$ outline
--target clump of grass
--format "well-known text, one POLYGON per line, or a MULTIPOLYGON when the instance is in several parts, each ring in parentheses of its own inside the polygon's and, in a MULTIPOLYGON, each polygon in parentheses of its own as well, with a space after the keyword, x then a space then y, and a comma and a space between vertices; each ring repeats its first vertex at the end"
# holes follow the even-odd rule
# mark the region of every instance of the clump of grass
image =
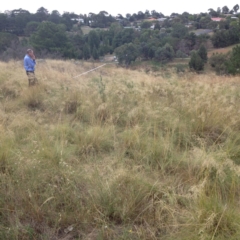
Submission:
POLYGON ((14 140, 9 137, 1 137, 0 140, 0 173, 3 174, 11 174, 12 169, 12 165, 10 159, 11 154, 12 156, 11 149, 14 145, 14 140))
POLYGON ((198 221, 201 226, 198 233, 202 238, 207 238, 205 237, 210 236, 214 239, 224 239, 239 236, 239 227, 237 223, 239 222, 239 215, 236 211, 235 206, 226 204, 224 205, 215 198, 210 198, 206 196, 201 196, 199 204, 199 210, 198 221))
POLYGON ((15 82, 12 83, 10 82, 3 84, 0 90, 1 95, 6 99, 7 98, 15 98, 19 96, 20 94, 20 90, 21 88, 19 87, 19 83, 15 82))
POLYGON ((25 92, 23 96, 23 101, 26 106, 31 110, 43 110, 44 108, 44 95, 43 91, 44 91, 42 86, 33 86, 35 87, 28 88, 25 92))
POLYGON ((177 215, 171 215, 172 207, 168 206, 175 203, 175 199, 174 192, 172 192, 165 187, 161 186, 158 182, 153 185, 141 177, 135 174, 133 175, 129 172, 127 173, 120 173, 112 180, 107 181, 103 184, 97 184, 97 188, 93 193, 93 200, 96 204, 97 211, 100 213, 102 218, 107 226, 114 224, 121 225, 129 225, 130 230, 134 226, 135 226, 134 230, 129 231, 133 237, 139 234, 145 239, 151 228, 151 235, 155 237, 161 232, 165 232, 167 224, 173 225, 178 217, 177 215), (157 223, 157 228, 152 227, 157 223), (145 231, 141 232, 145 227, 145 231))
POLYGON ((65 112, 69 114, 73 114, 77 112, 77 110, 81 103, 80 100, 80 93, 78 92, 73 92, 68 98, 66 102, 65 103, 65 112))
POLYGON ((95 155, 101 153, 106 153, 111 152, 114 148, 114 131, 115 130, 110 127, 102 128, 97 126, 95 127, 87 128, 86 130, 78 133, 76 139, 76 150, 80 157, 81 156, 86 156, 91 155, 89 156, 95 155))

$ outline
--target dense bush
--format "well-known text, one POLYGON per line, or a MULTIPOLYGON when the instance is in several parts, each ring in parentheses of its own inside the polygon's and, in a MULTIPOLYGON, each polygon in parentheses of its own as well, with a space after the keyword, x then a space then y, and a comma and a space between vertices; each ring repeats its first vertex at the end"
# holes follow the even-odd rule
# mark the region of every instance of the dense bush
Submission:
POLYGON ((208 59, 207 52, 207 51, 206 47, 202 44, 199 49, 198 51, 198 55, 200 56, 204 63, 206 63, 208 59))
POLYGON ((217 48, 229 46, 239 42, 240 38, 239 31, 239 26, 232 26, 230 29, 226 30, 227 29, 222 30, 218 30, 212 37, 211 39, 212 39, 213 46, 217 48))
POLYGON ((217 54, 213 54, 209 59, 209 63, 211 66, 219 76, 220 75, 228 74, 228 72, 226 64, 229 54, 228 55, 226 54, 221 54, 215 53, 217 54))
POLYGON ((191 58, 189 63, 189 67, 190 69, 195 71, 198 72, 202 71, 204 68, 204 62, 197 52, 195 51, 193 51, 191 55, 191 58))
POLYGON ((229 59, 226 63, 227 69, 229 73, 235 75, 235 74, 239 74, 240 72, 240 46, 238 45, 235 47, 234 47, 232 51, 229 59))
POLYGON ((9 33, 4 32, 0 32, 0 53, 7 49, 10 46, 12 42, 18 42, 18 37, 16 35, 9 33))
POLYGON ((240 46, 237 46, 233 48, 232 52, 231 52, 227 54, 213 54, 209 60, 210 65, 215 69, 216 73, 220 75, 227 74, 231 74, 235 75, 240 73, 240 46))

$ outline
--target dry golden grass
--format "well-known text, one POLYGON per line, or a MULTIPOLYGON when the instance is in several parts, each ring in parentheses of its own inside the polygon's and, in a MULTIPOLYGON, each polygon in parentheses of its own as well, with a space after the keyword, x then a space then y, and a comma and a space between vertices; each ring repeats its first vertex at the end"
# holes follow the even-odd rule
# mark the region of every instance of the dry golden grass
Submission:
POLYGON ((110 65, 78 78, 72 78, 101 64, 94 63, 47 60, 38 64, 36 73, 40 84, 36 87, 29 88, 21 62, 0 63, 0 239, 83 239, 87 240, 104 239, 143 239, 180 239, 211 239, 239 239, 240 235, 239 215, 240 137, 240 120, 239 116, 240 106, 240 77, 220 77, 213 74, 203 75, 188 73, 177 75, 173 72, 167 75, 157 72, 134 71, 110 65))

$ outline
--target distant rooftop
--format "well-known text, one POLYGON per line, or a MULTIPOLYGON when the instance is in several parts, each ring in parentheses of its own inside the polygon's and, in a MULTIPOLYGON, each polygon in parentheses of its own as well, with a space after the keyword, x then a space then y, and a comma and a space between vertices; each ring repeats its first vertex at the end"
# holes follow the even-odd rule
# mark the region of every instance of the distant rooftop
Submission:
POLYGON ((219 18, 217 17, 215 18, 211 18, 212 21, 219 22, 226 19, 222 18, 219 18))
POLYGON ((156 21, 156 19, 154 18, 149 18, 144 21, 156 21))

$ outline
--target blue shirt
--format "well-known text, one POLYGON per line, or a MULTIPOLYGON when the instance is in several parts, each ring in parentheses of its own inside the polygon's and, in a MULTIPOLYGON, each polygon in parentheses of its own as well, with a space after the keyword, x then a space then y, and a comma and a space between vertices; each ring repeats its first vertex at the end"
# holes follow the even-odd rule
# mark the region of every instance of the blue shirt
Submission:
POLYGON ((36 63, 34 59, 33 61, 33 59, 28 56, 30 55, 25 55, 24 60, 24 67, 26 71, 28 71, 33 72, 35 68, 36 63))

